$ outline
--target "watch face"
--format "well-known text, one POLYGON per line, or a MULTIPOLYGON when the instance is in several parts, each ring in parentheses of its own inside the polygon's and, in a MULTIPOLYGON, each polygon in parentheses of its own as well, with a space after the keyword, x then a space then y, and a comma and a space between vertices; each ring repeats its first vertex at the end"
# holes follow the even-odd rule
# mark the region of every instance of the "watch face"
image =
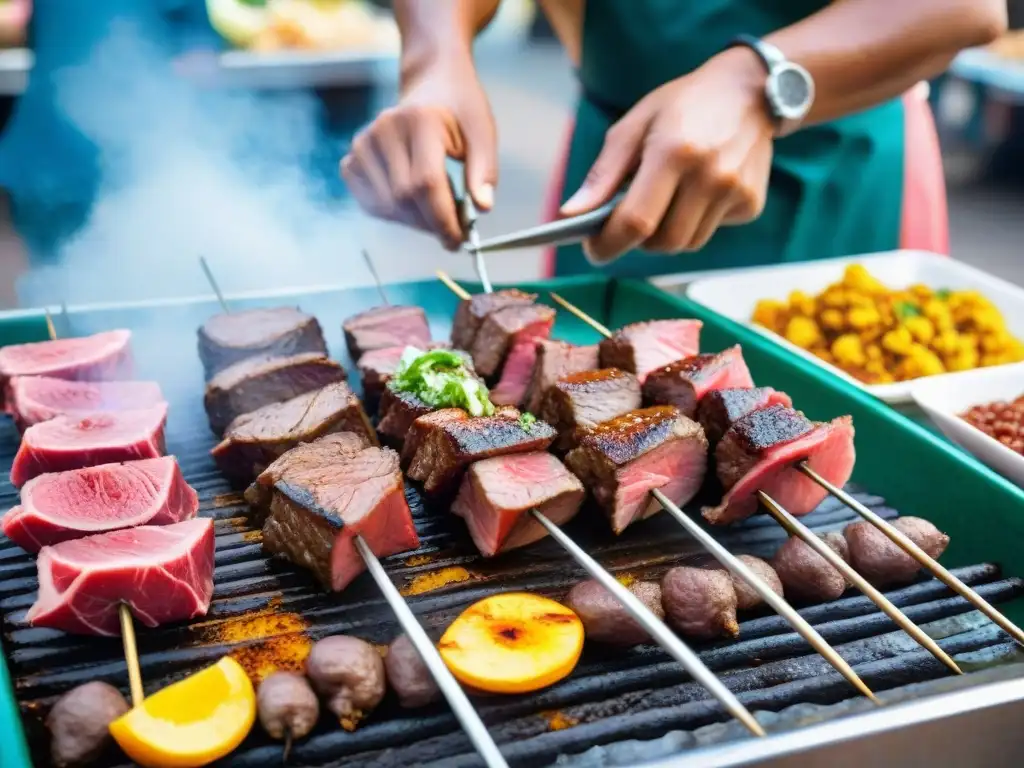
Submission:
POLYGON ((775 109, 780 117, 787 119, 801 119, 809 109, 813 98, 813 83, 808 72, 790 62, 772 72, 769 82, 769 96, 775 109))

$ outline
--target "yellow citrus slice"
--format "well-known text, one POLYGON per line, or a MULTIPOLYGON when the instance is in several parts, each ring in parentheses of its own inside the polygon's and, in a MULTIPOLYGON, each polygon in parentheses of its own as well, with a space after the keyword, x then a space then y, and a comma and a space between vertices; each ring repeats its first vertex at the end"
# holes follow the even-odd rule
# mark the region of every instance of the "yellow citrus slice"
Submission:
POLYGON ((250 731, 256 717, 256 699, 252 683, 242 667, 230 657, 225 657, 214 665, 169 686, 146 698, 143 703, 110 724, 109 730, 124 752, 137 763, 148 768, 192 768, 206 765, 228 754, 239 745, 250 731))
POLYGON ((467 608, 449 627, 439 642, 439 651, 454 676, 467 686, 493 693, 525 693, 548 686, 571 674, 583 649, 584 633, 582 622, 573 611, 559 603, 544 597, 527 593, 507 593, 486 598, 467 608))

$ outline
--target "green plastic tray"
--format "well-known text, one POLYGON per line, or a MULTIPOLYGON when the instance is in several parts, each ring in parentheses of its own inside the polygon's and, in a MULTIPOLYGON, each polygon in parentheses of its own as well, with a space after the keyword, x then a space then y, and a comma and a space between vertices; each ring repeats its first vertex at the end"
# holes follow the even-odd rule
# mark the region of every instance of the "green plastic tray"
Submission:
MULTIPOLYGON (((546 301, 546 291, 555 290, 611 328, 638 320, 689 316, 703 321, 702 348, 711 352, 741 342, 746 360, 757 383, 785 390, 809 417, 824 420, 843 414, 852 414, 856 430, 857 462, 854 481, 885 498, 904 514, 918 514, 931 520, 951 535, 952 542, 942 561, 950 567, 982 562, 999 562, 1007 575, 1024 576, 1024 561, 1019 554, 1024 537, 1024 492, 926 429, 817 366, 812 366, 761 336, 682 297, 671 296, 641 281, 614 281, 599 277, 581 277, 534 283, 520 287, 539 292, 546 301)), ((78 335, 123 326, 136 331, 135 350, 141 372, 166 384, 161 372, 188 389, 190 401, 201 409, 200 373, 195 355, 194 329, 218 309, 213 299, 202 297, 178 302, 77 308, 55 318, 60 335, 78 335), (180 360, 194 360, 194 368, 182 370, 180 360), (166 364, 168 357, 175 360, 173 369, 166 364)), ((343 358, 339 325, 343 318, 378 302, 375 289, 338 289, 326 288, 315 292, 231 299, 233 307, 297 304, 318 316, 338 357, 343 358)), ((18 706, 5 661, 0 666, 0 767, 31 766, 22 730, 18 706)), ((391 302, 418 304, 428 312, 436 336, 445 330, 458 301, 442 284, 435 281, 388 286, 391 302)), ((47 338, 43 312, 0 314, 0 345, 47 338)), ((594 342, 599 334, 562 310, 553 335, 573 342, 594 342)), ((1017 622, 1024 621, 1024 599, 1002 605, 1004 611, 1017 622)), ((466 283, 466 289, 475 292, 480 288, 466 283)))

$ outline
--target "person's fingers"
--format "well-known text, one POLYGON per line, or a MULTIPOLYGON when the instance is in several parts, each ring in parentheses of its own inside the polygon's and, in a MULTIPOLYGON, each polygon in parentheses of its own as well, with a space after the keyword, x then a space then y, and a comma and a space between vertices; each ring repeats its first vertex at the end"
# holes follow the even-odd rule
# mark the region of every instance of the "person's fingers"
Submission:
POLYGON ((739 173, 740 182, 732 203, 722 222, 730 225, 748 223, 758 218, 763 211, 766 202, 768 181, 771 169, 772 153, 770 151, 753 153, 746 158, 739 173))
POLYGON ((380 211, 379 215, 391 218, 394 207, 394 199, 392 195, 387 173, 376 152, 367 130, 364 130, 354 138, 350 154, 355 161, 354 166, 357 172, 369 185, 376 200, 376 209, 380 211))
POLYGON ((386 175, 391 196, 397 205, 409 203, 413 196, 411 180, 411 165, 409 139, 402 123, 383 114, 375 123, 373 131, 369 134, 370 146, 386 175))
POLYGON ((411 138, 412 152, 411 185, 414 191, 414 199, 423 219, 431 230, 436 233, 446 247, 453 250, 459 246, 463 239, 462 229, 446 170, 446 160, 448 152, 444 136, 436 131, 420 130, 413 133, 411 138))
POLYGON ((734 203, 729 196, 723 195, 709 205, 699 225, 690 238, 685 250, 696 251, 702 249, 709 241, 722 224, 725 217, 734 203))
POLYGON ((358 204, 370 215, 381 218, 390 219, 392 214, 392 210, 385 210, 381 207, 376 194, 369 182, 363 173, 358 161, 353 155, 346 155, 341 162, 341 173, 348 189, 358 204))
POLYGON ((697 174, 689 174, 682 178, 661 222, 655 232, 642 244, 645 250, 660 253, 677 253, 686 249, 711 204, 715 203, 714 191, 705 184, 697 174))
POLYGON ((483 210, 490 210, 494 203, 494 192, 498 177, 497 137, 493 120, 489 112, 483 110, 481 114, 474 114, 465 120, 462 126, 464 145, 465 183, 477 207, 483 210))

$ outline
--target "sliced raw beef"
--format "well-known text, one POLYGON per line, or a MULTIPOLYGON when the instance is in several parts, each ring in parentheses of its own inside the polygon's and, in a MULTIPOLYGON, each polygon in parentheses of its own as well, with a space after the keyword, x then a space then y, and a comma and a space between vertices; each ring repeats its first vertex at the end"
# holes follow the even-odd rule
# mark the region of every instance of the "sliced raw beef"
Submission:
POLYGON ((116 636, 120 634, 119 605, 126 602, 135 619, 149 628, 206 615, 212 598, 215 542, 213 521, 204 517, 163 526, 140 526, 63 542, 40 550, 37 560, 39 595, 26 617, 30 625, 56 629, 78 634, 116 636))
POLYGON ((679 360, 649 373, 643 385, 643 395, 645 403, 656 405, 673 405, 690 418, 695 418, 699 402, 708 392, 724 388, 751 388, 754 383, 742 356, 741 347, 737 345, 719 353, 701 354, 679 360))
POLYGON ((269 507, 264 510, 263 545, 265 549, 313 572, 325 588, 341 591, 365 569, 365 563, 355 547, 352 537, 361 535, 375 555, 381 557, 416 549, 419 542, 406 499, 398 454, 387 448, 360 447, 340 434, 300 446, 282 457, 264 473, 261 484, 271 479, 275 482, 269 493, 253 493, 254 498, 269 498, 269 507))
POLYGON ((198 330, 198 351, 208 380, 221 370, 251 357, 262 356, 286 357, 304 353, 311 353, 327 356, 327 350, 321 326, 316 318, 294 307, 259 308, 219 314, 212 317, 198 330))
POLYGON ((20 487, 38 475, 112 463, 161 457, 165 452, 164 429, 167 413, 166 404, 147 409, 93 414, 78 417, 60 416, 26 429, 12 466, 10 478, 13 485, 20 487))
POLYGON ((430 333, 428 321, 422 308, 415 306, 393 306, 388 305, 373 308, 344 320, 343 327, 347 347, 353 361, 357 361, 362 355, 371 350, 400 346, 410 346, 423 348, 430 343, 430 333))
POLYGON ((96 412, 143 409, 166 404, 159 385, 155 382, 147 381, 80 382, 40 376, 20 377, 11 378, 7 387, 7 407, 20 429, 63 415, 72 416, 96 412))
POLYGON ((683 506, 697 493, 704 479, 707 463, 707 441, 700 425, 684 416, 673 406, 657 406, 631 412, 599 425, 581 437, 578 446, 567 455, 566 464, 583 482, 609 517, 613 531, 618 534, 633 522, 650 516, 663 508, 649 493, 656 488, 677 505, 683 506))
POLYGON ((406 392, 397 392, 390 387, 386 387, 380 403, 377 431, 382 443, 397 448, 401 448, 414 421, 421 416, 430 413, 433 409, 413 394, 406 392))
POLYGON ((527 411, 535 414, 539 412, 542 399, 548 388, 561 378, 568 375, 596 369, 598 365, 598 345, 578 346, 559 341, 544 339, 536 343, 536 358, 522 406, 527 411))
POLYGON ((532 377, 538 353, 538 343, 548 339, 554 320, 553 313, 550 322, 542 319, 529 325, 515 335, 512 341, 512 347, 505 360, 500 379, 490 394, 492 402, 499 405, 518 406, 522 404, 532 377))
POLYGON ((280 403, 272 403, 235 419, 228 428, 222 441, 212 449, 211 454, 221 471, 233 479, 249 481, 275 459, 300 443, 305 443, 334 432, 356 432, 364 435, 369 443, 376 444, 377 438, 359 399, 345 382, 336 382, 323 388, 280 403))
POLYGON ((702 322, 698 320, 682 319, 669 319, 635 323, 625 326, 600 343, 600 363, 602 367, 615 367, 634 373, 642 384, 650 372, 675 361, 696 355, 699 349, 699 339, 702 322))
POLYGON ((448 421, 434 427, 424 439, 408 469, 408 477, 423 483, 426 493, 441 494, 457 487, 463 469, 474 462, 490 457, 547 450, 556 435, 555 430, 541 420, 528 425, 506 414, 499 414, 494 416, 448 421))
POLYGON ((697 411, 698 420, 704 428, 710 445, 714 448, 731 426, 737 421, 753 411, 775 405, 792 406, 792 402, 788 395, 768 387, 718 389, 708 392, 700 401, 697 411))
POLYGON ((127 330, 114 330, 85 337, 69 338, 0 347, 0 384, 5 384, 11 378, 17 376, 47 376, 60 379, 80 381, 96 381, 129 378, 131 374, 132 362, 130 343, 131 333, 127 330))
POLYGON ((41 547, 85 536, 141 525, 167 525, 196 517, 199 504, 197 494, 185 481, 174 456, 115 464, 109 464, 57 473, 43 474, 29 481, 21 490, 21 504, 9 510, 0 522, 4 534, 28 552, 37 552, 41 547))
POLYGON ((287 357, 256 357, 244 360, 221 371, 207 384, 204 403, 211 428, 219 437, 233 420, 243 414, 249 413, 269 404, 288 400, 302 394, 322 388, 331 383, 346 381, 346 371, 336 362, 316 353, 306 353, 287 357))
POLYGON ((586 430, 640 407, 641 401, 641 388, 634 375, 614 368, 609 368, 572 374, 561 379, 548 389, 541 406, 540 417, 553 426, 560 434, 555 447, 560 450, 568 450, 575 445, 578 431, 586 430))
MULTIPOLYGON (((377 408, 387 383, 396 371, 401 358, 408 346, 395 346, 366 352, 359 359, 357 364, 363 388, 363 398, 368 411, 377 408)), ((448 342, 431 342, 424 348, 428 350, 449 348, 448 342)), ((465 361, 468 369, 472 370, 472 363, 468 352, 457 351, 465 361)))
POLYGON ((465 519, 471 536, 480 553, 487 557, 532 543, 547 535, 546 530, 529 512, 535 508, 557 525, 567 522, 577 514, 584 497, 584 486, 557 458, 545 451, 496 457, 476 462, 467 471, 451 511, 465 519))
POLYGON ((782 405, 775 405, 751 413, 735 423, 718 444, 715 453, 719 478, 726 493, 720 505, 703 509, 704 518, 711 524, 726 525, 746 518, 755 513, 758 507, 757 491, 763 491, 791 513, 798 516, 808 514, 823 500, 827 492, 796 469, 794 465, 806 460, 812 469, 840 488, 850 479, 855 461, 853 420, 848 416, 839 417, 830 423, 811 423, 800 414, 782 405))
POLYGON ((477 294, 466 300, 461 301, 454 316, 451 334, 452 347, 459 349, 470 350, 482 323, 487 316, 493 312, 508 306, 534 304, 538 295, 523 292, 515 289, 505 289, 486 294, 477 294))
MULTIPOLYGON (((555 317, 555 311, 547 306, 532 304, 519 304, 506 307, 493 312, 484 319, 474 340, 471 352, 476 372, 486 379, 497 375, 509 352, 516 343, 534 344, 536 339, 549 338, 555 317)), ((515 377, 518 385, 520 378, 524 389, 532 366, 533 357, 528 360, 520 359, 519 368, 509 374, 515 377), (530 369, 524 372, 521 368, 528 362, 530 369)))

